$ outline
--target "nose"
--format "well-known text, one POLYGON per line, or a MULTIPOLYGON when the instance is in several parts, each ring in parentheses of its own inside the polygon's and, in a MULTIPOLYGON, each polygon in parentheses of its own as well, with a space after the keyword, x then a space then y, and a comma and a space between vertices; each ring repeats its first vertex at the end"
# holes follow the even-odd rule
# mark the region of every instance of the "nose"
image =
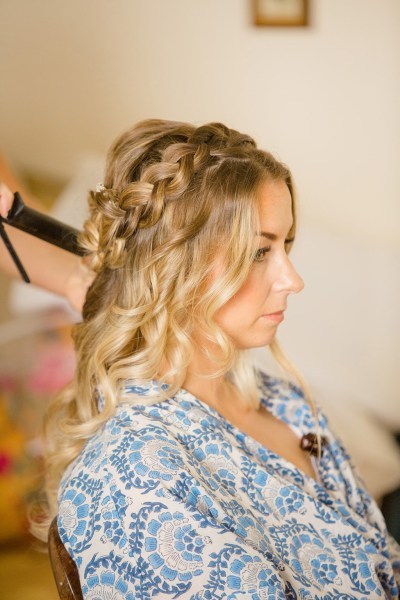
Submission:
POLYGON ((276 285, 275 287, 277 291, 284 291, 289 294, 294 294, 298 293, 302 291, 304 287, 304 282, 302 278, 298 273, 289 259, 287 255, 286 256, 285 264, 280 272, 279 276, 276 281, 276 285))

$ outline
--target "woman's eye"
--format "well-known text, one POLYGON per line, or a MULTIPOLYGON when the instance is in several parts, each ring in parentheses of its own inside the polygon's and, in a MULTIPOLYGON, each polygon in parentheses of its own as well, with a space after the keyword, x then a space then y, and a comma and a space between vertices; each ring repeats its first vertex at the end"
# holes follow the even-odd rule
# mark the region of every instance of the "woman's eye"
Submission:
POLYGON ((255 262, 261 262, 264 258, 267 253, 271 250, 271 247, 269 245, 268 247, 264 247, 259 249, 255 254, 254 259, 255 262))
POLYGON ((294 238, 289 239, 285 240, 285 249, 286 253, 290 253, 289 252, 293 244, 294 240, 294 238))

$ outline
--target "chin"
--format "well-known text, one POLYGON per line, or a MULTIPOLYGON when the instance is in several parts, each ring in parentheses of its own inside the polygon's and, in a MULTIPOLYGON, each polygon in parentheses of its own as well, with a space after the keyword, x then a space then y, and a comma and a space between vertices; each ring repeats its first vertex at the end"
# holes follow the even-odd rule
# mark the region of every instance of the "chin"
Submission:
POLYGON ((263 340, 263 341, 256 344, 253 344, 249 349, 255 348, 259 348, 269 346, 273 340, 275 336, 272 336, 267 339, 263 340))
POLYGON ((274 339, 276 335, 276 331, 272 334, 261 336, 255 336, 250 340, 246 340, 246 343, 241 343, 235 342, 236 347, 240 350, 249 350, 264 347, 269 345, 274 339))

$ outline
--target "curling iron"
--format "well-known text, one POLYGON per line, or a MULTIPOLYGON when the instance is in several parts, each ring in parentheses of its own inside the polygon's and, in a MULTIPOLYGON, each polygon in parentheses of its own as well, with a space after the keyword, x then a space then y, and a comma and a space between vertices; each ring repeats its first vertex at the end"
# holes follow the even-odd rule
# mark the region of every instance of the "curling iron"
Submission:
POLYGON ((30 284, 30 280, 4 228, 3 223, 14 227, 67 251, 80 256, 85 254, 79 245, 77 239, 80 232, 76 229, 53 218, 45 214, 35 210, 25 205, 20 195, 17 191, 14 195, 13 203, 6 218, 0 217, 0 236, 3 240, 8 250, 24 281, 30 284))

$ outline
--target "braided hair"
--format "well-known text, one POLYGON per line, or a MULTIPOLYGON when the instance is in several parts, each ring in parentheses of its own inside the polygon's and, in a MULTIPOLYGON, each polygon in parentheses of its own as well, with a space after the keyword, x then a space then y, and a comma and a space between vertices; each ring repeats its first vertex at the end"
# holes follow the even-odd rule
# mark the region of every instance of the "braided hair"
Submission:
MULTIPOLYGON (((99 190, 90 192, 91 219, 86 223, 86 234, 81 243, 87 251, 94 253, 93 269, 97 271, 105 264, 110 268, 120 268, 121 256, 138 228, 150 228, 157 224, 169 203, 181 203, 181 210, 185 210, 185 195, 201 190, 203 181, 213 171, 215 178, 227 163, 237 170, 239 165, 231 163, 256 161, 272 179, 283 178, 291 184, 289 170, 267 153, 257 150, 253 139, 219 123, 213 123, 196 128, 188 124, 157 120, 146 120, 119 137, 109 152, 105 183, 99 190)), ((190 224, 182 236, 185 240, 196 231, 197 222, 190 224)))

